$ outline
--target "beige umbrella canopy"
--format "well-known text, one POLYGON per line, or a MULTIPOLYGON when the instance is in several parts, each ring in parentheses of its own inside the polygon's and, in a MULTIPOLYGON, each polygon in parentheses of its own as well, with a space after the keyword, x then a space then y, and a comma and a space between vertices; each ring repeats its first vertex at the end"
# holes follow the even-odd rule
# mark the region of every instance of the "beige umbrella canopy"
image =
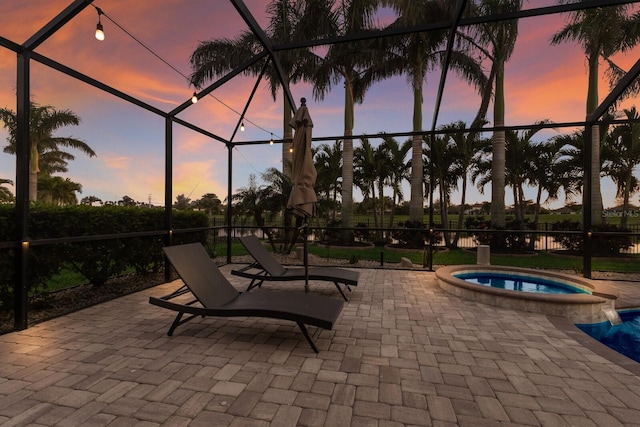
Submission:
POLYGON ((292 189, 288 199, 287 208, 292 209, 295 215, 301 217, 309 217, 313 216, 313 207, 315 202, 317 202, 317 196, 314 189, 317 176, 317 172, 313 163, 311 151, 312 130, 313 124, 306 103, 306 98, 301 98, 301 105, 289 123, 295 130, 293 141, 292 189))

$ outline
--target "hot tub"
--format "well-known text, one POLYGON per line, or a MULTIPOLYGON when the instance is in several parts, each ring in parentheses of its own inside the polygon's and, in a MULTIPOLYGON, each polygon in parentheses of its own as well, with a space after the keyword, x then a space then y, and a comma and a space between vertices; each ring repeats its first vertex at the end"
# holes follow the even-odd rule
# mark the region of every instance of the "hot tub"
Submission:
POLYGON ((588 279, 550 271, 521 268, 484 265, 456 265, 439 268, 436 273, 439 286, 444 290, 458 297, 494 306, 549 315, 563 316, 575 323, 595 323, 607 321, 607 312, 615 309, 615 301, 618 295, 605 283, 599 283, 588 279), (495 287, 470 282, 456 276, 476 273, 514 276, 519 277, 531 278, 534 282, 541 281, 575 289, 575 292, 565 293, 523 292, 518 290, 495 287))

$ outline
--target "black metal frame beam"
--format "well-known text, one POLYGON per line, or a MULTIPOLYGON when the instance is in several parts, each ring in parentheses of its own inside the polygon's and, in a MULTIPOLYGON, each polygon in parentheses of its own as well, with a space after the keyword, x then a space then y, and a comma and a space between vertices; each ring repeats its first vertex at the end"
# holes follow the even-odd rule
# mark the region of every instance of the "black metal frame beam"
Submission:
POLYGON ((640 75, 640 60, 638 60, 627 73, 616 85, 602 102, 591 114, 587 115, 585 122, 583 164, 585 179, 583 191, 583 237, 584 241, 583 266, 583 277, 590 278, 592 274, 592 232, 591 228, 592 220, 592 201, 591 192, 592 188, 591 181, 594 171, 592 170, 591 163, 592 158, 591 153, 592 138, 595 126, 601 118, 616 102, 621 97, 625 91, 640 75))
POLYGON ((26 41, 22 45, 25 50, 32 51, 45 41, 83 10, 92 3, 93 0, 76 0, 66 8, 39 30, 35 33, 26 41))
MULTIPOLYGON (((436 129, 439 112, 441 106, 442 98, 446 81, 454 42, 456 37, 457 30, 468 0, 458 0, 454 21, 449 30, 447 41, 445 56, 442 67, 441 75, 438 88, 434 110, 431 129, 431 140, 433 144, 434 133, 436 129)), ((430 162, 430 176, 429 219, 429 228, 431 231, 434 227, 433 181, 435 172, 433 162, 430 162)), ((432 242, 433 233, 430 233, 429 244, 429 270, 433 270, 433 240, 432 242)))
POLYGON ((275 53, 272 42, 268 38, 242 0, 230 0, 249 28, 258 39, 262 45, 267 51, 273 62, 285 94, 294 112, 296 111, 296 105, 290 90, 287 78, 280 62, 275 53))
MULTIPOLYGON (((360 33, 306 41, 299 41, 274 45, 272 50, 277 51, 314 47, 333 44, 354 42, 364 40, 405 35, 420 32, 449 29, 452 25, 452 21, 443 21, 428 24, 381 30, 373 30, 360 33)), ((571 12, 579 10, 601 7, 638 3, 638 0, 593 0, 579 3, 573 3, 523 10, 507 13, 477 17, 462 18, 457 26, 461 27, 499 21, 533 17, 571 12)))
MULTIPOLYGON (((220 142, 225 143, 228 149, 228 193, 231 194, 232 166, 232 151, 234 146, 269 142, 265 141, 234 143, 201 128, 175 117, 191 105, 191 101, 186 101, 168 113, 34 51, 39 46, 88 6, 92 4, 92 0, 75 0, 21 45, 0 36, 0 46, 17 53, 17 116, 18 120, 16 156, 16 257, 17 276, 15 295, 15 329, 27 328, 27 308, 29 235, 29 129, 30 91, 30 64, 32 59, 40 63, 165 118, 165 199, 167 244, 171 243, 172 166, 173 158, 173 123, 177 123, 220 142)), ((242 0, 229 0, 265 49, 199 93, 199 97, 207 95, 267 55, 273 62, 285 94, 294 112, 296 108, 284 70, 277 56, 278 51, 303 48, 429 31, 449 29, 450 33, 447 48, 447 58, 452 50, 452 37, 457 27, 546 15, 564 13, 591 8, 639 3, 631 0, 593 0, 525 10, 497 15, 463 18, 462 14, 467 0, 458 0, 457 14, 454 20, 412 27, 374 31, 339 37, 288 43, 274 45, 268 38, 242 0)), ((587 125, 585 135, 589 135, 592 130, 591 126, 597 123, 605 112, 640 74, 639 60, 596 110, 577 126, 587 125)), ((444 66, 439 86, 438 105, 441 99, 448 66, 444 66)), ((439 105, 435 110, 432 131, 417 133, 434 135, 439 105)), ((314 141, 344 138, 340 136, 334 137, 313 138, 314 141)), ((388 134, 389 135, 413 135, 417 132, 388 134)), ((486 132, 497 128, 482 128, 477 131, 486 132)), ((230 220, 231 216, 230 198, 227 212, 230 220)), ((585 174, 592 174, 589 165, 585 170, 585 174)), ((499 128, 510 129, 525 128, 511 126, 499 128)), ((547 127, 560 127, 557 123, 547 127)), ((245 107, 245 112, 249 105, 250 99, 245 107)), ((590 207, 590 199, 586 199, 590 207)))

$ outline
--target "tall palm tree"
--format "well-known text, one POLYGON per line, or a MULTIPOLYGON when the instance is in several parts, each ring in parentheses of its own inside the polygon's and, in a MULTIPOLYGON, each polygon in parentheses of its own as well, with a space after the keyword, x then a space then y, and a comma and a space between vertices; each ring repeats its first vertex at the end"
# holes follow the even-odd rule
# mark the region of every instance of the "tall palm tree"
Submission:
MULTIPOLYGON (((275 0, 268 3, 267 10, 270 20, 265 32, 271 44, 282 44, 332 35, 333 23, 330 18, 330 2, 326 0, 309 0, 292 2, 288 0, 275 0)), ((203 87, 205 83, 223 76, 264 49, 251 31, 243 31, 234 39, 224 38, 201 42, 191 55, 190 60, 192 70, 191 83, 197 87, 203 87)), ((317 57, 308 49, 289 49, 276 53, 285 74, 284 84, 296 83, 311 76, 317 66, 317 57)), ((292 129, 289 123, 292 113, 292 107, 287 97, 283 95, 283 121, 282 168, 283 172, 290 176, 292 160, 291 146, 292 136, 292 129)), ((266 72, 269 86, 274 101, 282 84, 276 69, 272 64, 266 72)), ((258 75, 263 67, 260 63, 246 70, 245 74, 258 75)))
MULTIPOLYGON (((390 38, 386 52, 388 56, 382 63, 386 74, 406 74, 413 93, 413 132, 422 132, 422 120, 423 86, 430 71, 443 62, 446 54, 444 47, 447 35, 446 30, 408 34, 399 38, 390 38)), ((453 11, 451 2, 444 0, 381 0, 382 5, 391 7, 398 15, 398 17, 388 28, 402 28, 451 19, 453 11)), ((413 137, 411 161, 411 181, 410 220, 422 222, 424 218, 423 163, 423 138, 419 133, 413 137)), ((480 64, 462 50, 452 50, 450 57, 450 67, 478 88, 482 88, 485 80, 480 64)))
MULTIPOLYGON (((588 64, 588 84, 586 106, 586 114, 589 115, 595 111, 599 102, 598 88, 599 74, 599 63, 601 58, 608 62, 610 71, 609 77, 620 76, 619 69, 610 59, 615 53, 627 51, 636 45, 640 37, 640 13, 629 16, 633 5, 619 5, 613 6, 583 9, 570 13, 569 23, 553 36, 551 43, 556 44, 572 41, 578 42, 584 50, 588 64)), ((600 138, 601 133, 596 125, 593 131, 590 143, 591 161, 591 197, 592 225, 596 225, 604 222, 602 198, 600 180, 601 161, 600 156, 601 145, 600 138)), ((559 3, 568 3, 570 0, 558 0, 559 3)))
MULTIPOLYGON (((352 139, 354 124, 354 104, 363 102, 366 90, 371 86, 372 80, 367 72, 371 69, 374 62, 374 56, 370 41, 360 41, 356 42, 332 44, 325 55, 319 63, 317 71, 313 76, 314 94, 317 99, 323 99, 335 84, 344 84, 344 145, 343 149, 341 222, 343 227, 352 228, 353 210, 353 160, 354 152, 352 139)), ((338 0, 333 16, 335 36, 344 36, 356 34, 373 29, 375 25, 374 15, 378 7, 379 0, 338 0)))
POLYGON ((635 107, 623 110, 625 117, 630 122, 618 125, 609 134, 603 147, 604 172, 613 179, 616 185, 616 197, 622 198, 622 213, 620 227, 624 229, 627 225, 629 213, 630 196, 640 191, 640 182, 634 174, 634 170, 640 165, 640 125, 636 122, 640 117, 635 107))
MULTIPOLYGON (((41 106, 31 101, 30 106, 30 159, 29 182, 29 201, 37 201, 38 175, 41 172, 48 175, 52 172, 61 171, 66 172, 67 161, 74 160, 74 156, 61 150, 60 147, 66 147, 79 150, 93 158, 96 154, 86 143, 78 139, 70 137, 58 137, 53 135, 55 131, 63 127, 73 125, 79 125, 81 119, 71 110, 57 110, 52 106, 47 105, 41 106)), ((17 116, 15 112, 3 107, 0 111, 0 120, 5 128, 9 131, 8 141, 9 145, 4 148, 4 152, 11 154, 16 154, 17 128, 17 116)))
MULTIPOLYGON (((513 19, 508 21, 495 21, 470 27, 471 38, 484 59, 488 60, 491 65, 488 82, 489 87, 493 87, 493 93, 494 97, 493 110, 494 127, 499 128, 505 126, 505 98, 504 89, 505 65, 513 53, 518 33, 518 21, 513 19)), ((499 129, 494 132, 492 137, 491 186, 492 190, 491 199, 491 221, 493 226, 499 228, 505 228, 505 131, 499 129)), ((478 16, 495 15, 517 11, 522 8, 522 0, 482 0, 472 4, 472 13, 478 16)), ((487 98, 490 94, 490 90, 483 90, 483 104, 486 104, 487 98)), ((483 119, 480 114, 478 119, 483 119)))

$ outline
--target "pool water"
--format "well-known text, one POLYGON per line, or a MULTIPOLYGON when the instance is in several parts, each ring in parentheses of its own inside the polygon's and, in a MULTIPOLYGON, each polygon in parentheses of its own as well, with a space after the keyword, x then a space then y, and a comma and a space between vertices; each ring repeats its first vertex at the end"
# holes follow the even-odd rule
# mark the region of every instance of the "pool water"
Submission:
POLYGON ((563 294, 588 293, 587 291, 581 289, 548 279, 527 276, 523 275, 499 273, 495 272, 472 272, 466 273, 453 274, 455 277, 471 283, 503 289, 516 291, 538 293, 563 294))
POLYGON ((618 312, 623 323, 612 326, 608 321, 595 324, 581 324, 575 325, 582 331, 616 351, 640 363, 640 309, 626 312, 618 312))

